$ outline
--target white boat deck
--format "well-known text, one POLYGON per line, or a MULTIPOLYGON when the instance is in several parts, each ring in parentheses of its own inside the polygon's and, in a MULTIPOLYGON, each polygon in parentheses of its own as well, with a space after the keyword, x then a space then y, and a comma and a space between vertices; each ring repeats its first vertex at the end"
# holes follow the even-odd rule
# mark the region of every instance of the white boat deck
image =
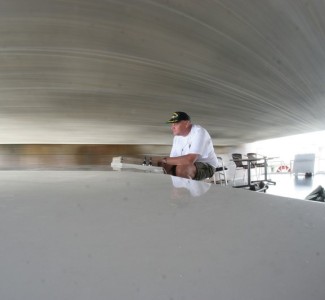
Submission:
POLYGON ((323 203, 293 199, 187 180, 175 180, 170 175, 122 172, 84 171, 1 171, 0 176, 0 232, 1 240, 0 299, 22 299, 26 300, 45 299, 93 300, 122 299, 157 300, 200 299, 313 300, 323 300, 325 296, 325 241, 324 237, 325 219, 325 207, 323 203))

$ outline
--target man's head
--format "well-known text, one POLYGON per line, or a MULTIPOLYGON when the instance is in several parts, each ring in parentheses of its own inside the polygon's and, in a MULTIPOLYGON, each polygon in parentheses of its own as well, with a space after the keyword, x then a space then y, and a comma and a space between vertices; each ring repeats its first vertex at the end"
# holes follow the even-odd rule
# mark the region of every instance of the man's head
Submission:
POLYGON ((178 111, 173 113, 171 118, 166 122, 170 124, 171 124, 171 129, 174 135, 178 135, 185 136, 190 132, 191 128, 191 122, 190 118, 188 114, 184 112, 183 112, 178 111))

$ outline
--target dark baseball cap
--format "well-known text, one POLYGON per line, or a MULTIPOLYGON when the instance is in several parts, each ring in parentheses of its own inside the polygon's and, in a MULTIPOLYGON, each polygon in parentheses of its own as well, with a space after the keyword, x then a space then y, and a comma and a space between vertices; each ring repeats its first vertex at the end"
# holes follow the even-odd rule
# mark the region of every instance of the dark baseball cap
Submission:
POLYGON ((172 117, 165 123, 177 123, 183 120, 190 120, 190 119, 189 115, 184 112, 177 111, 172 114, 172 117))

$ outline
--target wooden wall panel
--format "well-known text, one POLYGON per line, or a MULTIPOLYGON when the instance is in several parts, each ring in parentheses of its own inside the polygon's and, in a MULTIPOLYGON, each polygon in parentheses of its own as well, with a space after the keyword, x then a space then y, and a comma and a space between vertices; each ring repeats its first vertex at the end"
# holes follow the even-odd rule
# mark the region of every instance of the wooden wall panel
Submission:
MULTIPOLYGON (((149 159, 150 156, 154 164, 159 157, 164 156, 168 156, 171 146, 159 145, 113 145, 91 144, 16 144, 14 145, 0 145, 0 169, 4 170, 13 169, 99 169, 110 169, 110 164, 114 156, 124 156, 144 158, 145 156, 149 159)), ((224 148, 218 148, 218 154, 224 153, 224 148)))

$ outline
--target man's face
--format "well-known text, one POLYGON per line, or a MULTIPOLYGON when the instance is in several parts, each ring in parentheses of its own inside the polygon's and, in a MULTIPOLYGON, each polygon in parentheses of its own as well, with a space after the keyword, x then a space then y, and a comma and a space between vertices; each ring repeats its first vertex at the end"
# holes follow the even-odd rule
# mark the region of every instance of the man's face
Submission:
POLYGON ((171 125, 171 129, 173 133, 174 136, 178 135, 183 136, 187 135, 188 131, 189 121, 185 120, 184 120, 177 123, 172 123, 171 125))

